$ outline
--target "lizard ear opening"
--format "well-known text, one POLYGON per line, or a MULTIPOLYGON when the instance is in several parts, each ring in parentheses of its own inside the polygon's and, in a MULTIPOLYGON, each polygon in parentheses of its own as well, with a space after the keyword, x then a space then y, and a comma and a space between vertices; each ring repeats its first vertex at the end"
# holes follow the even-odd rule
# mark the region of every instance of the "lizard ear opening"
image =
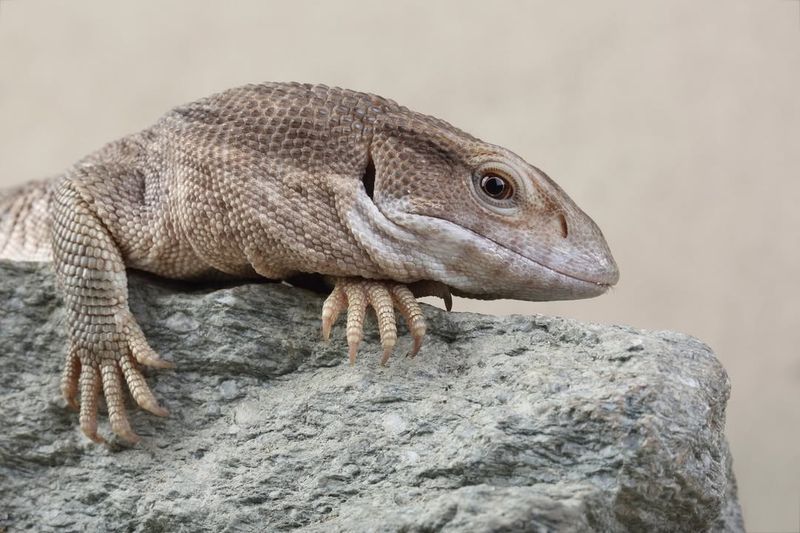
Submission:
POLYGON ((370 153, 368 157, 367 165, 362 176, 362 182, 367 194, 370 199, 374 199, 374 191, 376 171, 374 162, 370 153))

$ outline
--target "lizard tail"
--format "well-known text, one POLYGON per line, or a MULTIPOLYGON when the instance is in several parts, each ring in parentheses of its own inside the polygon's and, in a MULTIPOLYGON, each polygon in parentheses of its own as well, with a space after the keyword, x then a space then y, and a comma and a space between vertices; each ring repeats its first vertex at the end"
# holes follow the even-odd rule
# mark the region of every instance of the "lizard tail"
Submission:
POLYGON ((54 180, 30 183, 13 189, 0 191, 0 258, 15 261, 33 261, 44 262, 52 260, 52 253, 50 231, 51 226, 49 210, 49 205, 53 194, 54 180))

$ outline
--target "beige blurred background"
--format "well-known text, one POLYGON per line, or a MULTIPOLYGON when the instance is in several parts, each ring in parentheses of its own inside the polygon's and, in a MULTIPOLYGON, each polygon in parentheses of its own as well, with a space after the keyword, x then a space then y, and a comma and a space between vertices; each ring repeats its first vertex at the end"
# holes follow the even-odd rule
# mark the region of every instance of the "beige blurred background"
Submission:
POLYGON ((733 386, 727 426, 748 530, 781 533, 800 530, 800 230, 800 0, 616 1, 412 2, 210 1, 0 0, 0 186, 54 174, 106 141, 148 125, 171 106, 241 83, 271 80, 313 81, 379 93, 420 111, 435 114, 487 140, 511 148, 551 174, 603 228, 622 270, 621 282, 614 292, 595 300, 547 304, 458 301, 455 309, 497 313, 547 313, 653 329, 672 329, 694 334, 712 346, 729 372, 733 386))

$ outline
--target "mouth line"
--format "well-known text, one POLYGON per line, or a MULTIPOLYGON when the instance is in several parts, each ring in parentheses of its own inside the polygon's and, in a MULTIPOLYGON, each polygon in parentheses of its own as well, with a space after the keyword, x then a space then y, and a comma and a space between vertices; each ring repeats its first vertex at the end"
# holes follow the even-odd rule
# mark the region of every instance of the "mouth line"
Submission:
POLYGON ((515 255, 525 260, 535 264, 544 269, 555 273, 575 281, 579 281, 583 283, 589 284, 606 289, 611 288, 614 284, 585 279, 574 275, 563 272, 553 267, 544 264, 536 260, 526 256, 517 251, 507 247, 488 237, 481 235, 470 229, 459 225, 443 218, 427 215, 416 215, 425 218, 439 220, 456 226, 482 240, 490 242, 499 248, 507 252, 515 255))

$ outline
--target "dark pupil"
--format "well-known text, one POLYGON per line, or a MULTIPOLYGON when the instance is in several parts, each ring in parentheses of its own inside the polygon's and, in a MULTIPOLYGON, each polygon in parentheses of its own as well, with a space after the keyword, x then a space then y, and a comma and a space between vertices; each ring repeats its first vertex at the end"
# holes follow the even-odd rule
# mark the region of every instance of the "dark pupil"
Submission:
POLYGON ((493 197, 497 197, 501 196, 504 192, 506 188, 505 181, 501 178, 497 176, 492 175, 488 175, 483 178, 482 183, 482 187, 485 192, 489 195, 493 197))

